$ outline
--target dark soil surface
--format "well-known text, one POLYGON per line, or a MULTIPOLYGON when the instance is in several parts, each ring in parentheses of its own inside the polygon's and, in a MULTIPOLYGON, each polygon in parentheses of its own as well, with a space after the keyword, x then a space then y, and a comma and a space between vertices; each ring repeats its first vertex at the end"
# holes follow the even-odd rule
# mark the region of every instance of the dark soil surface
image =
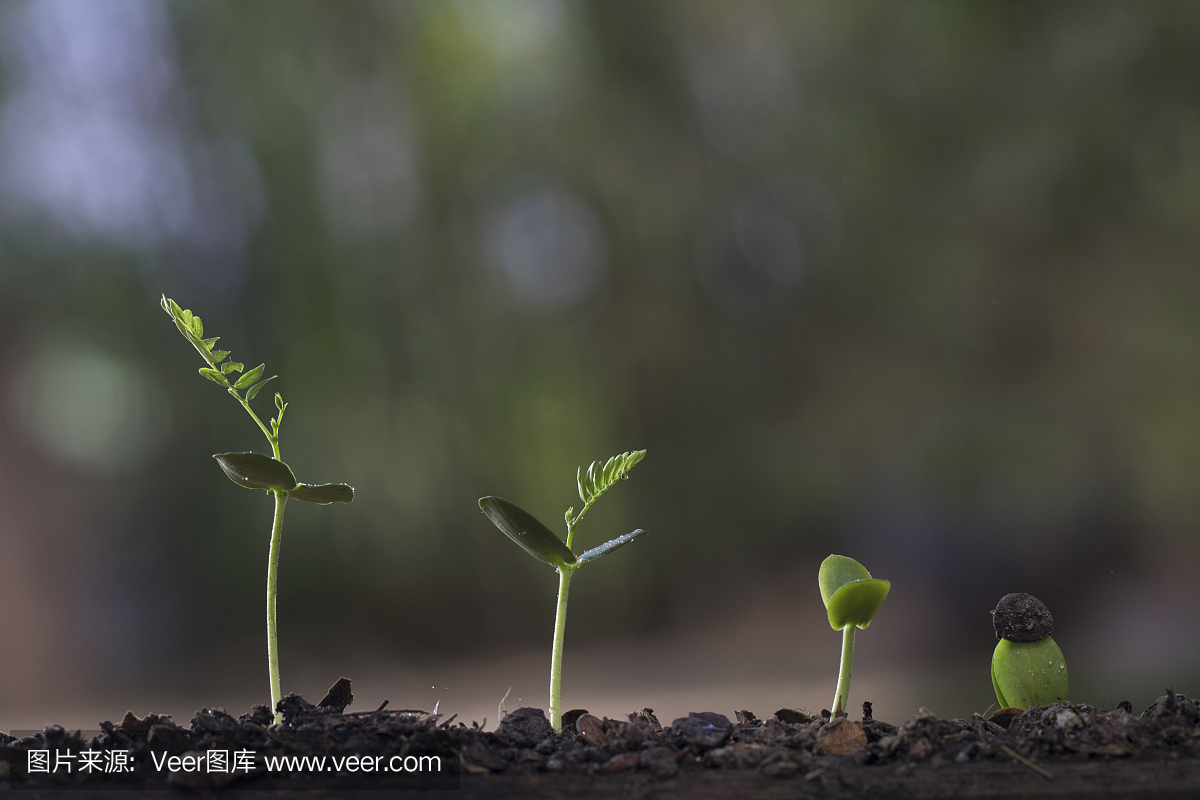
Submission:
POLYGON ((522 708, 506 715, 495 732, 420 711, 402 710, 344 713, 351 697, 348 682, 315 707, 294 694, 281 701, 284 723, 275 727, 265 705, 237 718, 219 709, 201 709, 186 727, 157 714, 105 723, 90 737, 54 726, 18 740, 0 733, 0 796, 113 797, 112 788, 178 796, 181 790, 221 790, 222 796, 271 796, 334 797, 347 788, 373 790, 357 796, 555 797, 1187 797, 1200 797, 1200 702, 1169 691, 1140 716, 1125 703, 1111 710, 1060 702, 1002 719, 1007 726, 982 718, 941 720, 924 710, 899 726, 871 719, 867 703, 863 720, 835 719, 783 708, 766 721, 742 710, 732 720, 715 712, 694 713, 663 726, 647 708, 622 720, 601 719, 581 711, 566 713, 564 732, 555 735, 541 709, 522 708), (30 750, 74 756, 78 768, 80 750, 128 752, 128 771, 31 772, 30 750), (359 769, 321 772, 308 768, 268 771, 269 759, 282 755, 356 757, 359 769), (163 769, 169 755, 194 766, 212 751, 242 752, 241 770, 163 769), (440 774, 405 772, 422 757, 440 757, 440 774))

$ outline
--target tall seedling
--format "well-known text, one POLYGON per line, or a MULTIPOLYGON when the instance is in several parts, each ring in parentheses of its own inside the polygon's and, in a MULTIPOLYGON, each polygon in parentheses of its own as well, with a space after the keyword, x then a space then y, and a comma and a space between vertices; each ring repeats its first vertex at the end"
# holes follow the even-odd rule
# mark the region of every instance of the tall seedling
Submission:
POLYGON ((250 404, 265 385, 276 377, 263 378, 264 363, 244 372, 244 364, 229 360, 230 351, 214 349, 219 337, 205 338, 201 319, 163 295, 161 305, 181 333, 203 357, 207 365, 199 370, 201 375, 224 388, 245 409, 270 443, 272 456, 249 452, 232 452, 213 455, 221 468, 234 483, 245 488, 265 490, 274 496, 275 508, 269 551, 267 582, 267 643, 272 707, 276 725, 283 720, 277 705, 282 697, 280 681, 276 611, 278 563, 285 504, 289 498, 320 504, 352 502, 354 489, 346 484, 309 485, 298 482, 290 468, 280 457, 279 433, 287 405, 278 392, 274 396, 277 415, 270 419, 270 427, 263 423, 250 404))
POLYGON ((580 498, 584 505, 577 515, 569 507, 564 516, 567 531, 566 544, 531 514, 508 501, 492 496, 482 498, 477 502, 482 511, 500 530, 532 556, 554 567, 559 574, 559 590, 553 642, 550 693, 550 721, 555 731, 561 731, 561 670, 568 596, 571 577, 582 565, 603 557, 646 533, 640 528, 584 552, 577 557, 571 549, 575 528, 586 512, 605 491, 626 476, 627 472, 645 456, 645 449, 612 457, 605 463, 593 462, 585 473, 581 468, 577 469, 577 484, 580 498))

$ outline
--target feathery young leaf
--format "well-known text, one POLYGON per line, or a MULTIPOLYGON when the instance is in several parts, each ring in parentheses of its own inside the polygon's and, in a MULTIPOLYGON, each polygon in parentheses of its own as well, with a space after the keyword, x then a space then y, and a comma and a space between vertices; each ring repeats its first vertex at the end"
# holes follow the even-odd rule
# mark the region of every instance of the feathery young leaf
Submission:
POLYGON ((585 474, 581 467, 577 472, 577 482, 581 499, 587 504, 592 503, 618 480, 624 477, 629 470, 644 458, 646 450, 640 450, 620 454, 609 459, 603 464, 597 461, 592 462, 585 474))

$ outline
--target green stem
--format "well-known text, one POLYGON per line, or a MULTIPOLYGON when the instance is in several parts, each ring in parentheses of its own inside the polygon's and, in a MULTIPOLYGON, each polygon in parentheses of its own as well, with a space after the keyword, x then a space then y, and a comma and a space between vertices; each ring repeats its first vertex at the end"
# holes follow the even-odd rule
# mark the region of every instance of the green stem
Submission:
POLYGON ((561 710, 561 685, 562 659, 569 587, 574 568, 570 567, 559 567, 560 580, 552 654, 550 697, 550 721, 554 730, 559 733, 562 729, 561 710))
POLYGON ((271 445, 274 458, 281 461, 278 440, 278 436, 272 433, 253 410, 247 401, 231 387, 228 391, 234 396, 252 418, 266 437, 271 445))
POLYGON ((279 664, 276 607, 279 554, 285 505, 289 493, 278 489, 273 491, 275 495, 275 512, 270 544, 267 583, 267 640, 272 707, 275 725, 282 723, 282 716, 277 707, 282 697, 279 664))
POLYGON ((840 669, 833 709, 833 716, 846 716, 846 704, 850 685, 855 631, 857 627, 853 624, 849 624, 843 630, 843 640, 840 669))

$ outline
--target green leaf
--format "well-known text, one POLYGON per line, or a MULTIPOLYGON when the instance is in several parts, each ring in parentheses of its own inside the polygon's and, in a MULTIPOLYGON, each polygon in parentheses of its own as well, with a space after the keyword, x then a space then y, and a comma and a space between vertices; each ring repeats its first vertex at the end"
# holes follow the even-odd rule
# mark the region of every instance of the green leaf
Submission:
POLYGON ((1026 709, 1032 706, 1044 706, 1059 700, 1068 700, 1068 674, 1062 651, 1050 636, 1034 642, 1020 643, 1005 639, 998 643, 993 655, 991 673, 997 699, 1003 707, 1014 707, 1026 709))
POLYGON ((819 573, 819 586, 831 626, 836 630, 841 630, 852 624, 863 629, 867 628, 890 590, 890 581, 873 579, 870 574, 859 562, 845 556, 831 555, 822 562, 819 573))
POLYGON ((221 373, 227 374, 234 371, 239 372, 244 368, 244 364, 239 362, 230 361, 221 365, 221 373))
POLYGON ((481 498, 478 503, 484 514, 506 535, 535 558, 561 569, 576 562, 576 557, 557 536, 533 516, 514 504, 499 497, 490 496, 481 498))
POLYGON ((284 409, 285 405, 282 398, 281 394, 277 392, 275 395, 275 404, 278 410, 282 413, 284 409))
POLYGON ((213 456, 230 479, 240 486, 253 489, 279 489, 290 491, 296 488, 298 484, 291 469, 283 462, 265 455, 252 452, 230 452, 213 456))
POLYGON ((223 386, 229 386, 228 381, 223 376, 221 372, 211 368, 205 367, 198 370, 201 375, 223 386))
POLYGON ((193 316, 190 327, 192 332, 197 339, 203 341, 203 324, 201 320, 198 316, 193 316))
POLYGON ((265 368, 265 364, 261 364, 247 372, 240 377, 234 385, 234 388, 240 389, 244 389, 251 386, 259 380, 265 368))
POLYGON ((225 358, 229 356, 230 351, 224 350, 211 351, 210 355, 215 363, 221 363, 225 358))
POLYGON ((577 471, 577 485, 581 499, 586 504, 593 503, 601 494, 626 475, 630 469, 644 458, 646 450, 628 452, 612 457, 602 464, 597 461, 592 462, 585 472, 581 466, 577 471))
POLYGON ((578 563, 584 563, 597 560, 601 558, 646 534, 646 530, 638 529, 623 535, 604 543, 581 554, 578 558, 578 563))
POLYGON ((270 381, 278 377, 279 376, 271 376, 270 378, 260 381, 250 388, 247 393, 245 398, 247 402, 252 401, 262 387, 270 381))
POLYGON ((288 494, 293 499, 320 504, 329 504, 335 502, 348 503, 354 499, 354 489, 346 484, 335 484, 309 485, 301 483, 288 494))
POLYGON ((205 348, 211 352, 212 348, 219 339, 219 337, 214 337, 207 339, 203 339, 202 342, 205 348))

